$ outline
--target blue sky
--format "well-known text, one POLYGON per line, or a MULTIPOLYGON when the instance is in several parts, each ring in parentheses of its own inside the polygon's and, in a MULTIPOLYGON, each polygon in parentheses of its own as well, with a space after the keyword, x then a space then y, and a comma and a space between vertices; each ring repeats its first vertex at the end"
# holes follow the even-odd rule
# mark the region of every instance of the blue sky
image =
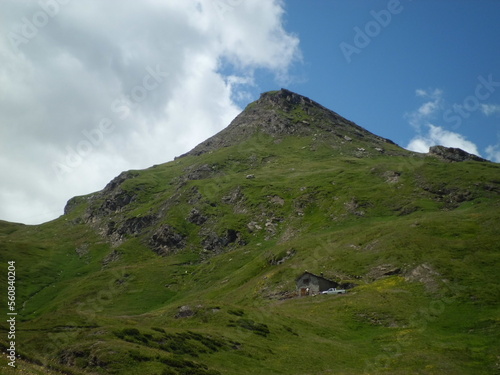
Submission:
POLYGON ((145 168, 172 160, 227 126, 249 102, 258 99, 260 93, 284 87, 313 99, 372 132, 418 152, 425 152, 434 144, 461 148, 500 163, 500 0, 141 0, 1 0, 0 5, 0 188, 0 219, 33 224, 49 221, 62 214, 66 201, 72 197, 98 191, 122 171, 145 168))
MULTIPOLYGON (((417 1, 402 0, 398 2, 372 0, 368 1, 286 0, 285 28, 299 37, 302 61, 293 67, 288 88, 311 98, 375 133, 389 138, 405 148, 417 135, 434 141, 455 139, 448 132, 457 133, 476 145, 482 157, 491 157, 495 154, 491 147, 500 144, 500 83, 496 86, 487 99, 472 99, 481 77, 500 82, 500 2, 492 0, 474 1, 463 0, 417 1), (357 53, 349 54, 349 63, 340 47, 343 42, 356 48, 354 27, 372 32, 369 43, 357 53), (418 109, 430 102, 436 103, 435 108, 426 116, 411 120, 418 109), (439 137, 430 137, 428 122, 446 131, 439 137), (373 11, 381 16, 386 26, 374 27, 373 11), (388 23, 387 13, 389 4, 398 4, 394 10, 388 23), (416 90, 439 94, 433 97, 416 90), (466 106, 461 111, 456 105, 466 106), (490 153, 485 151, 490 145, 490 153)), ((265 90, 275 88, 273 81, 259 84, 265 90)), ((480 91, 481 98, 485 98, 488 93, 480 91)), ((463 145, 455 140, 457 148, 463 145)))

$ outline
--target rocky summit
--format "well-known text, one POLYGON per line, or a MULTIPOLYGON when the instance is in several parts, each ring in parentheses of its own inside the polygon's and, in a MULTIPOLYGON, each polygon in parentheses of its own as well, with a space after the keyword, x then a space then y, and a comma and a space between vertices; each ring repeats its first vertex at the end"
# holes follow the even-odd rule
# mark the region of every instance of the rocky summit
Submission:
POLYGON ((192 155, 199 155, 225 147, 237 145, 257 134, 268 135, 275 138, 275 142, 280 142, 285 136, 304 136, 322 137, 333 145, 337 146, 353 139, 357 139, 367 146, 376 147, 392 141, 379 137, 308 98, 285 89, 263 93, 260 99, 250 104, 227 128, 205 141, 183 156, 192 155))
MULTIPOLYGON (((426 154, 413 153, 371 132, 304 96, 283 89, 265 93, 238 115, 228 127, 175 160, 143 170, 124 171, 101 191, 70 199, 61 218, 35 227, 0 221, 0 257, 3 262, 16 261, 16 325, 15 346, 17 368, 10 368, 7 356, 0 357, 1 374, 62 374, 228 375, 307 374, 491 374, 500 371, 498 344, 498 284, 494 278, 499 265, 500 166, 462 150, 435 146, 426 154)), ((0 322, 0 345, 5 352, 11 351, 10 324, 0 322)), ((2 272, 0 279, 7 286, 7 272, 2 272)), ((0 312, 6 316, 8 304, 3 304, 0 312)))

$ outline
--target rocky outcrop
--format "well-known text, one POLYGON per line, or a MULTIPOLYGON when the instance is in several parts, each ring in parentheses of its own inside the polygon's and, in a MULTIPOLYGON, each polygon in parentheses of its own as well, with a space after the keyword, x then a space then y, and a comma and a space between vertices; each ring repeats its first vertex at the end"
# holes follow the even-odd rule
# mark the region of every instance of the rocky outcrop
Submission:
POLYGON ((153 216, 147 215, 149 216, 134 217, 127 219, 120 227, 117 231, 120 235, 138 235, 147 229, 155 222, 156 218, 153 216))
POLYGON ((390 264, 382 264, 371 269, 366 275, 366 279, 369 281, 374 281, 385 277, 402 274, 402 272, 401 268, 390 264))
POLYGON ((409 271, 405 275, 405 280, 412 282, 418 282, 423 284, 428 292, 435 292, 439 290, 439 287, 442 281, 441 276, 431 265, 424 263, 409 271))
POLYGON ((208 219, 206 216, 201 213, 198 209, 194 208, 190 211, 190 212, 186 220, 192 223, 197 225, 201 225, 205 223, 208 219))
POLYGON ((258 100, 248 105, 244 111, 233 120, 229 126, 214 136, 203 142, 187 153, 180 156, 196 156, 215 151, 225 147, 242 145, 245 141, 254 136, 258 135, 258 141, 253 145, 245 144, 246 148, 250 147, 255 149, 263 146, 261 141, 265 140, 266 136, 270 136, 278 141, 288 135, 301 136, 310 136, 315 137, 322 133, 321 140, 338 145, 354 139, 361 139, 374 147, 380 148, 384 144, 393 142, 372 133, 308 98, 285 89, 280 90, 263 93, 258 100))
POLYGON ((246 244, 242 237, 240 232, 232 229, 227 229, 224 235, 220 236, 213 232, 209 233, 202 241, 202 245, 205 250, 213 252, 220 252, 226 247, 232 244, 244 245, 246 244))
POLYGON ((280 265, 284 263, 288 260, 292 258, 296 253, 296 249, 288 249, 284 254, 274 255, 268 258, 268 263, 271 265, 280 265))
POLYGON ((122 253, 119 251, 118 251, 115 249, 103 259, 101 263, 102 263, 103 267, 105 267, 109 265, 111 263, 117 261, 121 258, 122 253))
POLYGON ((169 225, 164 225, 157 230, 156 230, 152 236, 149 241, 149 246, 158 254, 164 256, 168 255, 180 249, 183 249, 186 245, 185 240, 185 236, 178 232, 176 229, 169 225))
MULTIPOLYGON (((96 227, 100 227, 102 223, 102 219, 122 211, 127 206, 133 202, 136 198, 136 194, 132 191, 129 191, 121 187, 126 180, 137 177, 137 173, 128 171, 122 173, 107 184, 105 188, 101 191, 92 195, 87 198, 89 205, 83 217, 84 221, 96 227)), ((70 200, 65 211, 71 211, 78 201, 74 202, 70 200)))
MULTIPOLYGON (((392 155, 414 157, 413 153, 393 146, 392 142, 368 131, 308 98, 284 89, 261 94, 258 100, 252 103, 225 129, 196 147, 185 155, 200 155, 213 152, 225 147, 234 146, 234 150, 226 161, 212 157, 179 160, 173 167, 179 169, 165 175, 159 173, 150 178, 143 178, 142 172, 132 171, 124 172, 115 178, 101 191, 91 195, 70 199, 64 213, 82 212, 72 223, 86 223, 114 247, 118 247, 131 237, 138 237, 140 242, 162 256, 176 252, 187 247, 191 249, 201 248, 212 255, 246 244, 243 235, 254 237, 261 235, 267 241, 276 236, 280 242, 286 242, 298 232, 293 225, 288 225, 289 217, 285 213, 290 209, 294 220, 303 218, 322 193, 305 186, 300 188, 302 194, 289 196, 287 192, 268 192, 259 203, 249 191, 263 183, 265 175, 257 169, 263 165, 272 165, 279 160, 270 150, 288 137, 308 137, 301 148, 313 152, 321 147, 331 150, 333 155, 355 158, 392 155), (245 220, 246 226, 239 221, 222 222, 220 215, 232 212, 245 220), (227 190, 219 188, 234 178, 236 182, 227 190), (175 223, 177 229, 170 225, 161 225, 166 222, 175 223)), ((420 188, 429 193, 447 209, 456 207, 462 202, 474 199, 474 187, 458 188, 441 184, 432 184, 424 181, 420 188)), ((436 146, 430 148, 430 155, 446 161, 486 160, 459 149, 436 146)), ((346 198, 338 217, 359 216, 367 216, 373 203, 354 197, 346 198)), ((401 170, 383 170, 379 172, 388 184, 399 186, 404 180, 401 170)), ((402 216, 419 209, 416 205, 409 204, 397 209, 402 216)), ((426 157, 419 153, 422 162, 426 157)), ((82 247, 78 255, 85 253, 82 247)))
POLYGON ((437 145, 437 146, 430 147, 429 152, 430 155, 436 156, 443 160, 451 162, 477 161, 480 162, 489 162, 489 161, 473 154, 471 154, 459 148, 451 148, 437 145))
POLYGON ((175 318, 179 319, 180 318, 187 318, 192 316, 196 314, 195 313, 191 307, 187 305, 179 307, 178 312, 175 316, 175 318))
POLYGON ((213 175, 216 170, 216 166, 212 166, 208 164, 204 164, 200 166, 192 166, 186 169, 185 172, 186 173, 185 178, 188 180, 199 180, 208 178, 213 175))
POLYGON ((132 202, 135 198, 134 195, 127 192, 122 191, 106 199, 99 209, 99 214, 103 215, 107 215, 107 214, 116 212, 132 202))

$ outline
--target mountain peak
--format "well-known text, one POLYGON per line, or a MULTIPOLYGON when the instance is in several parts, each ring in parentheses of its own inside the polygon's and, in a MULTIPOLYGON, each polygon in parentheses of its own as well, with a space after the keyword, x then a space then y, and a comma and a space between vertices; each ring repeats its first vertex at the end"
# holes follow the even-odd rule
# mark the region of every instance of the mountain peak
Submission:
POLYGON ((317 106, 322 107, 321 105, 306 97, 283 88, 281 90, 271 91, 266 92, 262 93, 258 101, 256 102, 267 102, 276 104, 289 109, 294 107, 298 105, 313 106, 317 106))
POLYGON ((179 156, 196 156, 222 148, 236 145, 241 143, 258 133, 266 134, 274 138, 278 141, 287 136, 314 136, 321 135, 322 139, 328 139, 335 144, 349 142, 355 139, 363 139, 363 145, 370 144, 376 147, 393 142, 372 133, 307 97, 306 97, 283 88, 279 90, 262 93, 259 99, 249 104, 231 123, 228 127, 200 144, 186 154, 179 156))

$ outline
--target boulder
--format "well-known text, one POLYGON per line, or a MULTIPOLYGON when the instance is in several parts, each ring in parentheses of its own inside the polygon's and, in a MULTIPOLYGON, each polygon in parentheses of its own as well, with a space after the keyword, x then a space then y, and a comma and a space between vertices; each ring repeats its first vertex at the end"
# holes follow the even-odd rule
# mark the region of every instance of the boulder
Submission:
POLYGON ((459 148, 451 148, 437 145, 439 146, 434 146, 429 148, 429 154, 436 156, 444 160, 452 162, 477 161, 482 162, 488 162, 488 160, 482 158, 476 155, 467 152, 459 148))

